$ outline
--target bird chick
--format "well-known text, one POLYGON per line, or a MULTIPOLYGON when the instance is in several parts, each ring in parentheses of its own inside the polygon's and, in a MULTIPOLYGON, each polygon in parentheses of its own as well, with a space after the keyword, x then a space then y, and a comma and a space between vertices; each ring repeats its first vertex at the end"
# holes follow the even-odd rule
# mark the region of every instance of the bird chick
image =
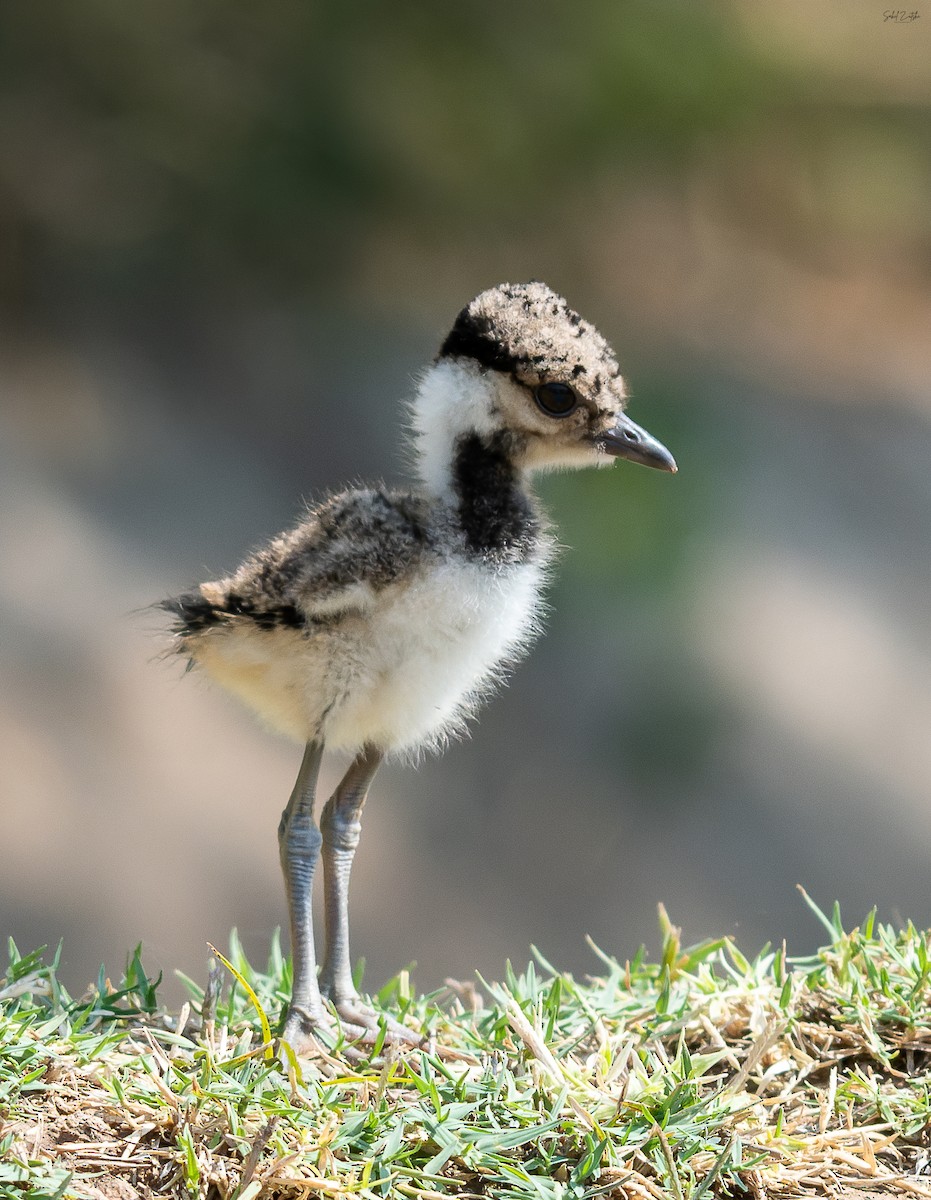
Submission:
MULTIPOLYGON (((311 509, 295 528, 271 540, 231 575, 171 600, 176 650, 260 713, 268 724, 305 744, 302 766, 279 827, 279 847, 288 901, 293 959, 293 989, 281 1034, 299 1053, 313 1050, 316 1033, 333 1026, 328 1000, 352 1036, 372 1037, 378 1020, 353 987, 349 946, 348 896, 349 876, 369 784, 384 756, 439 748, 457 730, 527 647, 538 628, 541 590, 554 543, 528 480, 535 471, 609 465, 617 456, 674 473, 677 465, 667 449, 626 416, 624 384, 614 354, 603 337, 542 282, 491 287, 465 307, 420 381, 412 407, 418 486, 407 491, 361 488, 340 492, 311 509), (324 747, 351 752, 354 761, 314 824, 315 782, 324 747), (324 956, 318 980, 312 928, 311 892, 316 863, 322 856, 325 900, 324 956)), ((419 1035, 396 1025, 388 1033, 410 1041, 419 1035)))

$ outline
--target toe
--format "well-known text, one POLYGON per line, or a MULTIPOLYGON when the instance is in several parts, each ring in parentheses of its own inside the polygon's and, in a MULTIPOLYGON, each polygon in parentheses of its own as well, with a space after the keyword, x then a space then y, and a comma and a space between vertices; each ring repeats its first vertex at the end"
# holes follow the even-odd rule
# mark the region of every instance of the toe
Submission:
POLYGON ((377 1012, 374 1008, 364 1003, 356 996, 345 1001, 336 1002, 334 1006, 340 1018, 344 1023, 344 1030, 347 1034, 350 1027, 359 1029, 361 1034, 353 1039, 364 1045, 371 1045, 376 1043, 382 1035, 383 1028, 385 1041, 418 1046, 426 1045, 427 1035, 405 1026, 386 1014, 377 1012))

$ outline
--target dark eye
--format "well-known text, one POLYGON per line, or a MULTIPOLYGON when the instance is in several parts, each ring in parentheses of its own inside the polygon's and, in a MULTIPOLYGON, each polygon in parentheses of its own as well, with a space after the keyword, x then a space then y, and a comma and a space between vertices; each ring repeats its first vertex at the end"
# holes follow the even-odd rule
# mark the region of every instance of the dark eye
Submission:
POLYGON ((567 384, 555 382, 539 385, 534 391, 534 397, 540 409, 549 416, 556 417, 563 417, 569 415, 577 406, 578 401, 574 390, 567 384))

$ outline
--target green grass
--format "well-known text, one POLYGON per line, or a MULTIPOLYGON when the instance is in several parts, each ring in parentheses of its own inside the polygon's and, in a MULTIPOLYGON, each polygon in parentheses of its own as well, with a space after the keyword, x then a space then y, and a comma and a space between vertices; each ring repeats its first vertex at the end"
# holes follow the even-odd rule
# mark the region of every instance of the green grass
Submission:
POLYGON ((539 957, 519 975, 508 968, 501 983, 464 984, 433 995, 417 996, 403 972, 373 999, 377 1007, 431 1035, 425 1049, 376 1047, 360 1058, 338 1040, 319 1060, 298 1062, 282 1047, 263 1041, 263 1013, 274 1023, 290 985, 288 965, 275 944, 264 972, 249 965, 234 935, 229 957, 235 972, 215 968, 205 991, 188 979, 191 1001, 174 1016, 163 1011, 137 950, 117 987, 101 976, 87 995, 73 1000, 56 981, 56 961, 10 949, 10 963, 0 984, 0 1197, 228 1197, 354 1195, 366 1198, 464 1196, 544 1200, 610 1195, 658 1200, 747 1195, 754 1198, 867 1192, 931 1197, 931 1178, 926 1174, 931 1116, 931 944, 925 932, 879 925, 873 917, 846 933, 836 912, 826 918, 831 943, 810 960, 791 960, 769 948, 749 960, 727 939, 684 949, 664 913, 661 961, 619 963, 596 950, 597 977, 578 982, 539 957))

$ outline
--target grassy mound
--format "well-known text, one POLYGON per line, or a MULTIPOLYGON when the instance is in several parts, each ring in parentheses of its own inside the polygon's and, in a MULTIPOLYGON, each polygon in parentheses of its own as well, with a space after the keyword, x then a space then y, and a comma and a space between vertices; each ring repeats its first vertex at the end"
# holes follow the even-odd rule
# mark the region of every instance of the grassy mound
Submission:
POLYGON ((432 996, 415 996, 404 973, 373 999, 378 1006, 430 1035, 424 1049, 373 1048, 360 1057, 338 1041, 318 1061, 300 1061, 268 1038, 266 1013, 277 1015, 290 987, 289 968, 275 945, 264 973, 249 966, 234 936, 229 966, 213 970, 206 992, 189 980, 192 1000, 177 1014, 166 1014, 136 952, 119 987, 101 977, 87 996, 72 1000, 57 983, 54 963, 12 950, 0 991, 0 1197, 128 1200, 158 1196, 237 1198, 354 1195, 367 1198, 463 1196, 545 1200, 602 1196, 683 1200, 740 1195, 779 1197, 897 1194, 930 1197, 931 936, 910 926, 900 932, 869 919, 848 934, 836 913, 828 919, 831 943, 810 960, 767 949, 750 961, 727 939, 683 950, 665 915, 662 960, 620 963, 599 952, 599 976, 580 983, 542 960, 496 984, 454 984, 432 996))

